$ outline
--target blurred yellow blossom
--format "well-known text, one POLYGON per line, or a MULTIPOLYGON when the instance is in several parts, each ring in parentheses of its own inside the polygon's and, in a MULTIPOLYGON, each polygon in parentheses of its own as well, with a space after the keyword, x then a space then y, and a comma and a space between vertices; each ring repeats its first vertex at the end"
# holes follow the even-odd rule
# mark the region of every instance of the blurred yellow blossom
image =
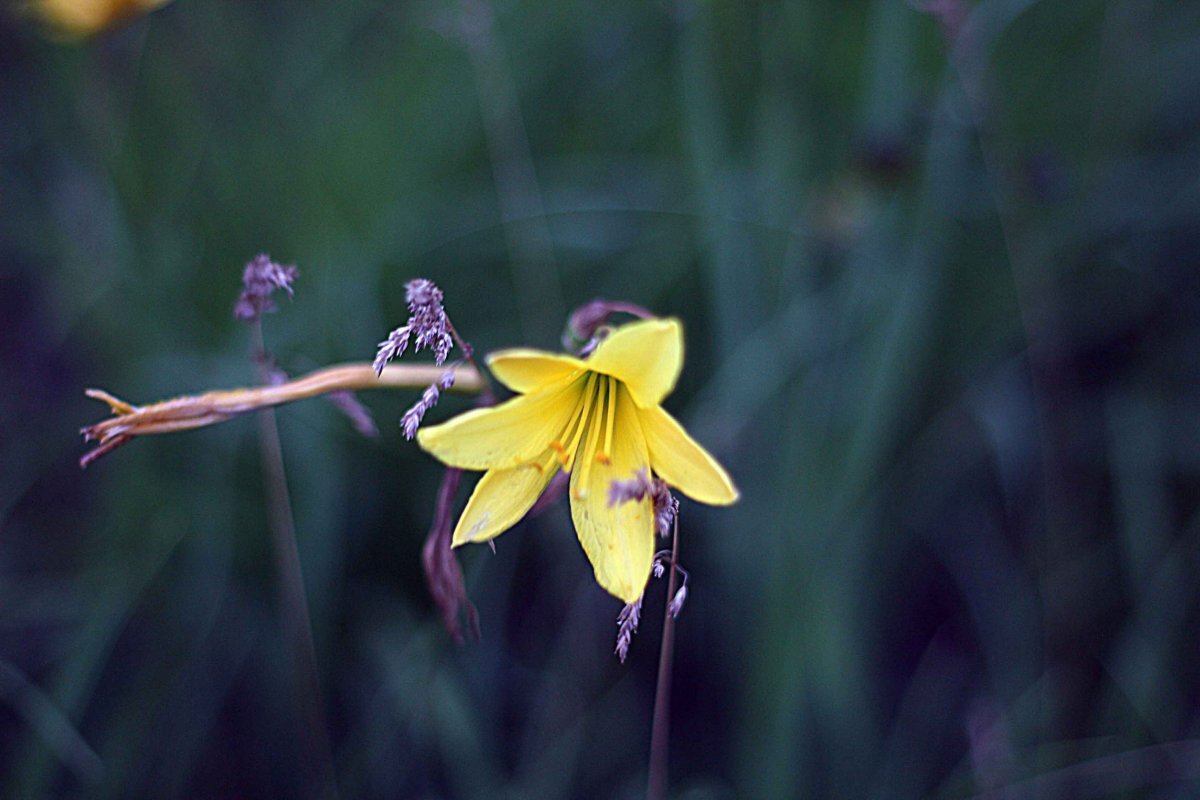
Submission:
POLYGON ((130 17, 152 11, 171 0, 32 0, 31 9, 59 34, 69 38, 80 38, 92 35, 130 17))

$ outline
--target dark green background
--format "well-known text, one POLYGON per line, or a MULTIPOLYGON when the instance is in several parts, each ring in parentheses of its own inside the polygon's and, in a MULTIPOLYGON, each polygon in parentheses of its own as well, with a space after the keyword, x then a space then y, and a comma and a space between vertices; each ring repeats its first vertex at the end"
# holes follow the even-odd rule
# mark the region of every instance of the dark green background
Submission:
MULTIPOLYGON (((58 44, 12 13, 0 29, 0 797, 300 797, 309 767, 275 607, 275 584, 253 419, 131 444, 80 473, 78 429, 107 413, 81 391, 99 385, 134 402, 255 381, 247 331, 230 318, 243 262, 262 250, 301 269, 295 299, 266 321, 266 339, 290 372, 372 357, 375 343, 404 319, 403 282, 421 275, 442 285, 453 321, 481 351, 518 344, 554 348, 570 308, 598 296, 629 300, 685 320, 689 358, 668 407, 731 469, 744 498, 729 510, 683 503, 681 555, 693 581, 678 627, 671 788, 677 798, 958 798, 1023 780, 1020 797, 1195 797, 1198 760, 1158 746, 1200 738, 1200 7, 1155 0, 985 0, 940 5, 969 14, 953 45, 936 19, 902 0, 778 2, 262 2, 179 0, 160 11, 82 44, 58 44)), ((655 583, 627 665, 611 656, 619 603, 596 587, 562 507, 462 555, 484 637, 460 648, 448 640, 424 587, 418 562, 440 470, 394 424, 416 393, 368 394, 384 436, 366 441, 321 400, 279 411, 341 797, 634 798, 643 790, 664 586, 655 583)), ((448 397, 430 416, 442 420, 470 402, 448 397)))

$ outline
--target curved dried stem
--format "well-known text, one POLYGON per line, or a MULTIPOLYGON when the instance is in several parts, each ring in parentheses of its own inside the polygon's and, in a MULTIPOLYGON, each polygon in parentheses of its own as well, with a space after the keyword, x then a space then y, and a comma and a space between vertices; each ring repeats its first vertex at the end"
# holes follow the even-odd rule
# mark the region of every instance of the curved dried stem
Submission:
MULTIPOLYGON (((215 391, 175 398, 143 406, 132 405, 100 389, 87 389, 85 395, 106 403, 116 416, 81 429, 86 441, 97 441, 101 445, 80 458, 80 466, 84 467, 135 436, 179 432, 222 422, 245 413, 335 392, 374 389, 421 389, 435 381, 445 372, 445 368, 432 365, 388 365, 377 378, 371 363, 352 363, 320 369, 299 378, 276 385, 215 391)), ((478 393, 486 388, 480 373, 472 365, 460 365, 457 370, 453 392, 478 393)))

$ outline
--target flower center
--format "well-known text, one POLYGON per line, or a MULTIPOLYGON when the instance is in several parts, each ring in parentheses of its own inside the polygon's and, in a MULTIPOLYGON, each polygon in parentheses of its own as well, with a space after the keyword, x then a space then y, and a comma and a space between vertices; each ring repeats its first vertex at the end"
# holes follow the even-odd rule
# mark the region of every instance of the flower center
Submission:
POLYGON ((611 468, 616 424, 616 409, 620 387, 616 378, 590 372, 584 379, 584 386, 575 408, 560 437, 549 442, 547 448, 564 471, 571 473, 578 469, 581 473, 572 479, 573 495, 581 499, 587 491, 590 472, 594 464, 611 468))

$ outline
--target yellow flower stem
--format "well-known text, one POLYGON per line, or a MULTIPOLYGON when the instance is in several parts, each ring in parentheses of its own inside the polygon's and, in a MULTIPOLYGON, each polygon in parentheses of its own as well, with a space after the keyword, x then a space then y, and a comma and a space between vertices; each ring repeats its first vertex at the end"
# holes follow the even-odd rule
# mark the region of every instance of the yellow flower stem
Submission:
MULTIPOLYGON (((100 389, 87 389, 85 394, 108 404, 116 416, 83 429, 84 438, 104 444, 141 435, 179 432, 222 422, 245 413, 335 392, 374 389, 422 389, 438 380, 446 368, 430 365, 394 364, 386 367, 378 378, 369 363, 353 363, 324 368, 278 385, 215 391, 175 398, 143 406, 132 405, 100 389)), ((455 369, 455 385, 450 391, 475 394, 485 390, 486 386, 478 370, 468 363, 455 369)))

